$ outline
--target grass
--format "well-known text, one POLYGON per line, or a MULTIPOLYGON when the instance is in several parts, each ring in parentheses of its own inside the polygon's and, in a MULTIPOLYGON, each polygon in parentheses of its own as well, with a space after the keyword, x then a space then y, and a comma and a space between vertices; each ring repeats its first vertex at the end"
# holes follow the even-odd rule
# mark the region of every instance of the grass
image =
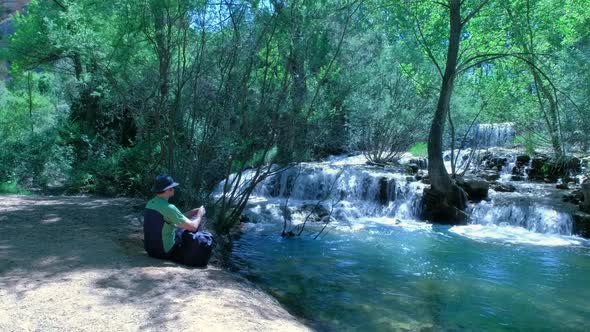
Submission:
POLYGON ((425 143, 419 142, 421 143, 417 143, 410 147, 409 152, 413 155, 419 157, 427 157, 428 154, 427 149, 427 144, 425 143))
POLYGON ((13 194, 28 195, 32 194, 30 192, 20 187, 16 181, 8 181, 6 182, 0 182, 0 194, 13 194))

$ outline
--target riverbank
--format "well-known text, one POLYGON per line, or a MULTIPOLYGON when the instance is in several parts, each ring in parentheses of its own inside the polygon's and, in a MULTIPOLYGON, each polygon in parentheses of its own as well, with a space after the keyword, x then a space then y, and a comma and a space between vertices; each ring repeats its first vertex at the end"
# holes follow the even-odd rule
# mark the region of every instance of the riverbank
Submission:
POLYGON ((137 219, 143 202, 134 199, 118 198, 15 196, 0 196, 0 331, 118 331, 129 330, 168 331, 177 330, 302 331, 308 329, 282 308, 276 300, 243 278, 218 268, 194 269, 148 257, 143 250, 141 226, 137 219))

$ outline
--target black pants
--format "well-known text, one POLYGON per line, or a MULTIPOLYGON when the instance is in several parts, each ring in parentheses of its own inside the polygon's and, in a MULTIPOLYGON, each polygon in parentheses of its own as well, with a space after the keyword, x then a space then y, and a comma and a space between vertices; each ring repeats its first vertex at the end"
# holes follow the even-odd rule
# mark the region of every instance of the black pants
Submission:
POLYGON ((175 243, 173 247, 169 253, 169 259, 176 262, 181 263, 183 262, 184 253, 183 249, 189 247, 185 245, 183 246, 182 244, 183 238, 182 234, 187 230, 180 228, 176 231, 175 239, 175 243))

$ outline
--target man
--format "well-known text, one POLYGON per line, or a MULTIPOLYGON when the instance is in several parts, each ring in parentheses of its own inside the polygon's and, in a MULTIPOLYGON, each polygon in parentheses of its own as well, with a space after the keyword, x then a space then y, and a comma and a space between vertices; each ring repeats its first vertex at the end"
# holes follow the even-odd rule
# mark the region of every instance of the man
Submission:
POLYGON ((146 209, 144 215, 144 241, 145 249, 151 257, 175 259, 179 254, 174 252, 179 250, 174 250, 181 246, 182 237, 181 235, 184 230, 191 232, 198 232, 204 223, 204 216, 206 212, 203 206, 189 211, 184 214, 175 206, 167 201, 174 195, 175 189, 179 184, 175 182, 171 176, 163 174, 157 176, 154 184, 151 190, 156 195, 146 205, 146 209))

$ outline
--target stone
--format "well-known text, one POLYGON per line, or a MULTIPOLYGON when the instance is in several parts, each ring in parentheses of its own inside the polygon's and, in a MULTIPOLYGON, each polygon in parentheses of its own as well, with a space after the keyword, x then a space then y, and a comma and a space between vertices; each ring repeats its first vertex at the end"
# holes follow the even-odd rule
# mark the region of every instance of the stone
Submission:
POLYGON ((568 190, 569 188, 567 184, 568 183, 561 183, 556 185, 556 189, 564 190, 568 190))
POLYGON ((580 190, 583 196, 580 204, 580 208, 582 211, 590 213, 590 182, 587 181, 581 185, 581 189, 580 190))
POLYGON ((524 179, 525 174, 525 170, 531 158, 527 155, 522 155, 517 157, 517 160, 514 167, 512 168, 511 173, 513 175, 512 180, 515 181, 523 181, 524 179))
POLYGON ((493 189, 498 192, 514 192, 516 191, 516 187, 514 185, 510 184, 501 183, 497 183, 492 185, 492 189, 493 189))
POLYGON ((482 161, 486 161, 492 158, 493 156, 493 154, 491 152, 487 151, 485 152, 481 155, 481 159, 482 161))
POLYGON ((549 157, 541 154, 533 158, 531 162, 531 168, 537 169, 541 169, 547 162, 549 159, 549 157))
POLYGON ((562 182, 565 183, 575 183, 577 179, 570 176, 566 176, 562 178, 562 182))
POLYGON ((577 205, 579 204, 583 198, 582 196, 582 198, 578 195, 576 195, 575 191, 569 194, 566 194, 562 197, 562 201, 565 202, 571 203, 577 205))
POLYGON ((412 164, 407 164, 406 167, 406 171, 411 174, 416 174, 419 170, 420 169, 418 165, 412 164))
POLYGON ((485 161, 484 166, 486 169, 490 169, 498 171, 501 171, 503 167, 507 164, 507 158, 499 157, 490 157, 485 161))
POLYGON ((528 175, 529 180, 534 181, 544 181, 548 172, 549 167, 548 162, 549 158, 543 155, 541 155, 533 158, 531 162, 531 167, 526 171, 528 175))
POLYGON ((582 161, 581 159, 576 157, 571 157, 566 163, 566 169, 575 173, 580 173, 582 169, 582 161))
POLYGON ((419 180, 423 180, 422 179, 427 177, 427 173, 425 171, 421 170, 415 174, 414 178, 419 181, 419 180))
POLYGON ((555 183, 559 178, 563 178, 563 182, 569 182, 573 180, 569 175, 572 174, 578 174, 582 171, 581 163, 581 159, 574 157, 570 157, 567 159, 561 159, 557 160, 549 158, 547 155, 538 155, 532 159, 531 166, 527 171, 529 179, 533 181, 543 181, 547 183, 555 183))
POLYGON ((488 170, 489 171, 484 171, 482 174, 483 178, 488 181, 495 181, 499 179, 500 177, 500 175, 498 171, 488 170))
POLYGON ((578 235, 585 238, 590 238, 590 214, 583 212, 577 212, 572 215, 573 219, 572 232, 573 234, 578 235))
POLYGON ((329 210, 327 208, 320 204, 319 205, 313 204, 306 204, 301 206, 301 208, 300 212, 304 213, 306 215, 310 214, 309 219, 309 221, 315 222, 319 222, 330 214, 329 210))
POLYGON ((531 158, 530 156, 526 155, 520 155, 516 157, 516 166, 522 167, 520 166, 525 166, 530 162, 531 158))
POLYGON ((490 186, 488 182, 482 180, 468 179, 458 179, 456 182, 458 186, 462 188, 467 194, 467 196, 470 201, 477 202, 487 199, 488 195, 489 188, 490 186))
POLYGON ((410 159, 408 163, 411 164, 415 165, 419 167, 419 169, 426 169, 428 166, 428 162, 426 158, 412 158, 414 159, 410 159))

